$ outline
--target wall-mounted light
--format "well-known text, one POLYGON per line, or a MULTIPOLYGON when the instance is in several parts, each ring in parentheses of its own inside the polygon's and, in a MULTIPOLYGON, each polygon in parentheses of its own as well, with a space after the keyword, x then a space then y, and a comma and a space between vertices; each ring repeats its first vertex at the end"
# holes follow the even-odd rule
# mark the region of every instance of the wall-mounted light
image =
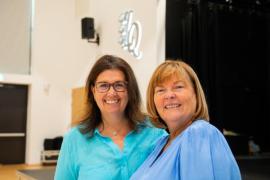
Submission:
POLYGON ((86 17, 81 20, 82 39, 87 39, 89 43, 97 43, 99 46, 100 38, 98 33, 96 33, 94 26, 94 18, 88 17, 86 17), (89 39, 94 39, 95 37, 95 40, 91 40, 89 39))

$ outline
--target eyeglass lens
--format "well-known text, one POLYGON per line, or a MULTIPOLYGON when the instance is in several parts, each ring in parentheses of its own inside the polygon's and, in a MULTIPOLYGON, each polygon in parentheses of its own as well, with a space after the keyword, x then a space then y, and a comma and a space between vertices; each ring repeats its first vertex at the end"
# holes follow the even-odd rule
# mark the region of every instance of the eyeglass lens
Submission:
POLYGON ((118 81, 113 83, 101 82, 97 82, 96 84, 96 88, 98 92, 107 92, 110 88, 112 86, 114 90, 118 92, 122 92, 126 90, 126 85, 127 83, 123 81, 118 81))

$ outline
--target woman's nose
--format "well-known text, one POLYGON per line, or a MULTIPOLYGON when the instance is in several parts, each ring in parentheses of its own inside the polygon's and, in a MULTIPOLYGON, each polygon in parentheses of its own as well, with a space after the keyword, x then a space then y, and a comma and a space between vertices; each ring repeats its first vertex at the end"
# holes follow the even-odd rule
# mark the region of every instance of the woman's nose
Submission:
POLYGON ((175 93, 172 91, 170 90, 166 92, 165 98, 168 99, 172 99, 176 97, 175 93))
POLYGON ((112 94, 116 94, 116 92, 114 88, 112 87, 114 86, 110 86, 108 92, 106 93, 112 94))

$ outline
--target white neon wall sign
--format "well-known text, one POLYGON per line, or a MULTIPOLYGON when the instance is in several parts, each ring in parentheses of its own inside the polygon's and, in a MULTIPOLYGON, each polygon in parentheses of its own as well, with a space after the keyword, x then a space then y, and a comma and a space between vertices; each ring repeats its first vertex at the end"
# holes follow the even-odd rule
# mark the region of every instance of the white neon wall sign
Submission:
POLYGON ((140 22, 138 21, 133 22, 133 11, 131 10, 129 11, 127 11, 121 14, 119 20, 120 24, 120 28, 119 30, 120 34, 120 38, 119 42, 122 48, 132 54, 135 58, 140 59, 142 58, 142 52, 138 50, 141 42, 142 32, 142 28, 140 22))

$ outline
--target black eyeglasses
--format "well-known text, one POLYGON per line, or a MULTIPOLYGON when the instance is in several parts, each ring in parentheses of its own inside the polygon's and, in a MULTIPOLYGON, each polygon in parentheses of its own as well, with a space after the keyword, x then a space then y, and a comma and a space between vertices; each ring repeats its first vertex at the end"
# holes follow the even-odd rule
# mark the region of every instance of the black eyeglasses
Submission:
POLYGON ((95 83, 96 90, 101 93, 103 93, 108 92, 111 86, 112 86, 115 91, 118 92, 122 92, 126 91, 127 87, 127 82, 125 81, 117 81, 113 83, 103 82, 99 82, 95 83))

